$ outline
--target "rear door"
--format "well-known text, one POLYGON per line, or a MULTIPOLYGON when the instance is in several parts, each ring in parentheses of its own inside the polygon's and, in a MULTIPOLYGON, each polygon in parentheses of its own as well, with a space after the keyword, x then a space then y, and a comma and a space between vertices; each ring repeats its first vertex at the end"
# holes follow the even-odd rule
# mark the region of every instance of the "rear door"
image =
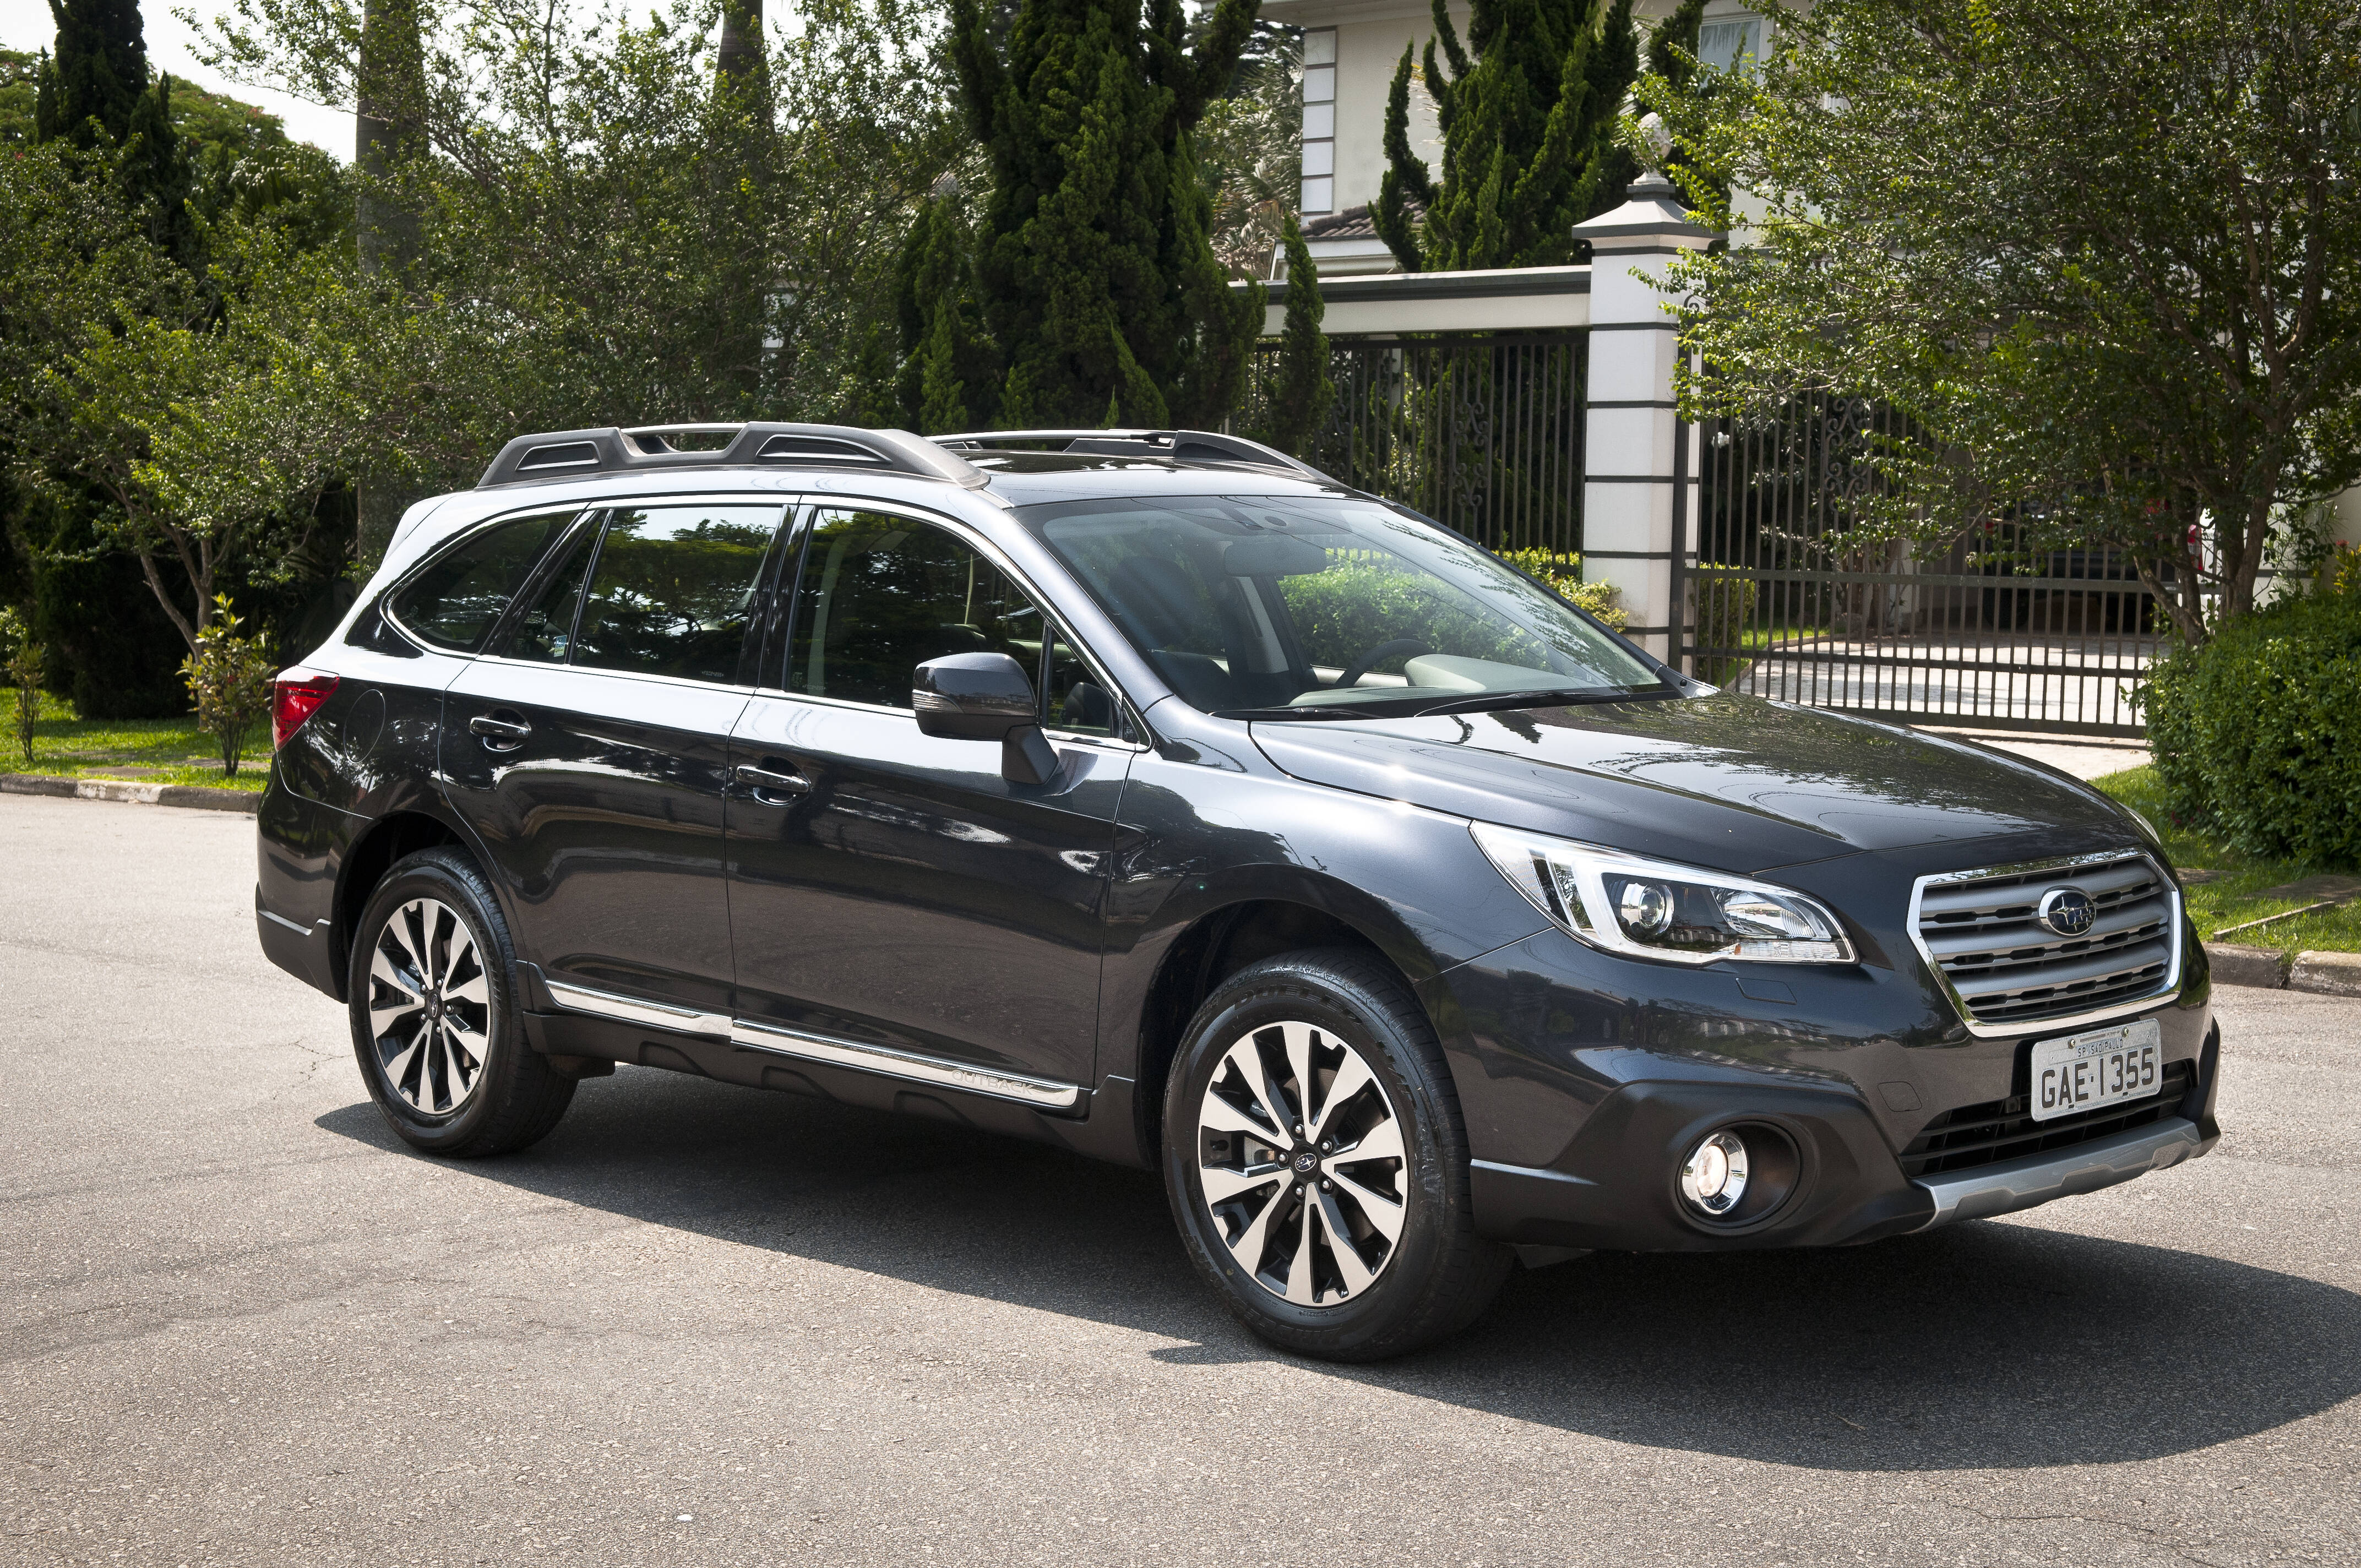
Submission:
POLYGON ((730 732, 748 701, 747 628, 760 620, 784 509, 778 502, 715 499, 614 508, 588 519, 538 576, 492 654, 480 659, 450 687, 442 745, 448 797, 479 834, 517 913, 519 956, 540 967, 560 1005, 704 1032, 726 1033, 733 977, 722 840, 730 732))
POLYGON ((1093 1082, 1104 902, 1117 803, 1134 748, 1115 736, 1119 715, 1109 689, 977 539, 940 523, 877 509, 819 507, 802 535, 790 635, 735 728, 729 827, 741 1041, 1060 1108, 1093 1082), (1011 652, 1048 691, 1046 718, 1062 769, 1048 785, 1014 784, 1002 777, 1000 744, 922 736, 910 709, 913 668, 928 657, 976 650, 1011 652), (927 1062, 968 1064, 1025 1075, 1049 1088, 933 1071, 927 1062), (890 1057, 830 1056, 831 1041, 851 1043, 919 1058, 898 1070, 890 1057))

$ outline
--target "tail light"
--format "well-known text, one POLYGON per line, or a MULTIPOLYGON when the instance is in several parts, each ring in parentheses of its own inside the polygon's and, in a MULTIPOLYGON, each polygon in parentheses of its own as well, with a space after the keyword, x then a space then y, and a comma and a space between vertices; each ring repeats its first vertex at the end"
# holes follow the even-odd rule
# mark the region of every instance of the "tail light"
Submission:
POLYGON ((339 686, 340 676, 297 667, 280 672, 274 682, 272 720, 274 750, 284 745, 339 686))

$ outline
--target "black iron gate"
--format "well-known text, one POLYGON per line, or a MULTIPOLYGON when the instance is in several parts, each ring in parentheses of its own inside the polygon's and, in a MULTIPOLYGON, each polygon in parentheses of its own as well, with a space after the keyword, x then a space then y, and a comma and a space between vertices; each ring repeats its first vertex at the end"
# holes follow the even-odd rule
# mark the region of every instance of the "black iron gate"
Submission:
MULTIPOLYGON (((1400 501, 1495 549, 1578 552, 1582 537, 1585 333, 1579 329, 1540 333, 1433 335, 1415 338, 1332 337, 1330 373, 1337 396, 1304 459, 1355 487, 1400 501)), ((1243 433, 1268 427, 1268 404, 1279 369, 1279 341, 1266 337, 1257 345, 1245 402, 1232 427, 1243 433)))
POLYGON ((1695 510, 1675 545, 1676 602, 1686 609, 1679 649, 1701 677, 1767 697, 1954 728, 2137 737, 2146 733, 2129 693, 2161 648, 2164 614, 2118 553, 2097 549, 2051 552, 1993 564, 2009 542, 1999 536, 1920 560, 1901 542, 1864 544, 1852 538, 1861 503, 1875 478, 1864 460, 1869 441, 1890 431, 1885 411, 1860 400, 1821 399, 1792 405, 1780 418, 1747 425, 1720 420, 1704 426, 1695 510))

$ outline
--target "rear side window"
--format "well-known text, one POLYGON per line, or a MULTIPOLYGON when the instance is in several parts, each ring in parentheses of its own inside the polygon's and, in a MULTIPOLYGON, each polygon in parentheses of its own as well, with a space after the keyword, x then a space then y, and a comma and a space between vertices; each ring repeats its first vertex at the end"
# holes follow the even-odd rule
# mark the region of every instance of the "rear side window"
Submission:
POLYGON ((455 652, 473 652, 479 649, 528 572, 578 513, 578 507, 510 520, 479 532, 435 558, 392 595, 388 607, 403 628, 423 641, 455 652))
POLYGON ((693 505, 619 510, 612 513, 596 556, 570 655, 576 666, 726 683, 735 682, 750 617, 783 510, 779 505, 693 505))

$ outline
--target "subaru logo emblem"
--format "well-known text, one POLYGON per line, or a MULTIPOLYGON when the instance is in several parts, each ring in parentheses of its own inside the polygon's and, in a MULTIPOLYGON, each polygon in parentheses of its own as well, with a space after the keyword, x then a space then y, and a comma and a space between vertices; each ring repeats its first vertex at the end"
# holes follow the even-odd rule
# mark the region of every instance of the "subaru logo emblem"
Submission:
POLYGON ((2060 938, 2078 938, 2087 934, 2095 923, 2096 908, 2092 899, 2079 888, 2068 886, 2050 889, 2042 895, 2037 915, 2043 927, 2060 938))

